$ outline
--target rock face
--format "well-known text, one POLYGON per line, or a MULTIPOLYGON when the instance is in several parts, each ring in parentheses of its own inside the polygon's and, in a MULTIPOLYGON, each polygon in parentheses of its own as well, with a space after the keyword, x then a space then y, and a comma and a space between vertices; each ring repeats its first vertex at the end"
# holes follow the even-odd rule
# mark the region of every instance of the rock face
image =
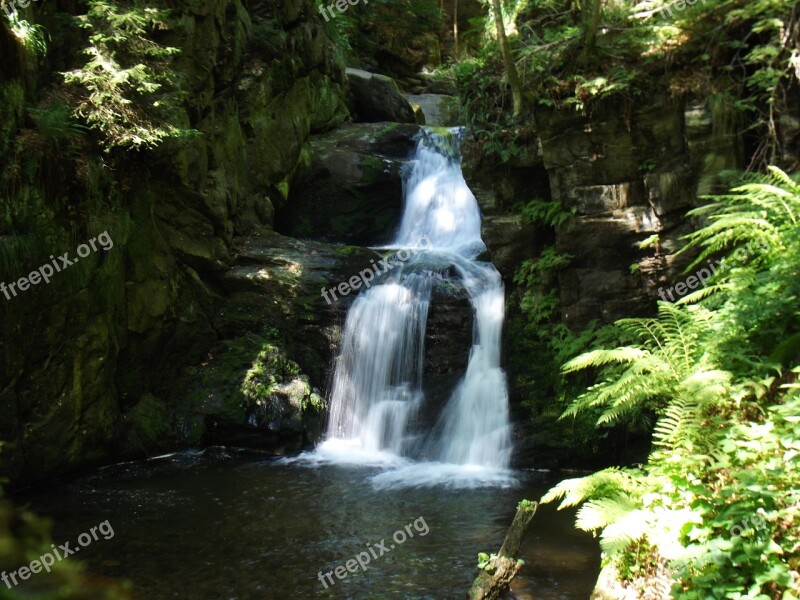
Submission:
POLYGON ((557 274, 562 320, 574 330, 584 328, 592 318, 608 323, 625 316, 652 312, 659 288, 676 279, 690 257, 676 256, 681 236, 691 230, 684 213, 699 203, 698 196, 723 189, 713 175, 720 170, 741 167, 741 141, 738 131, 713 131, 711 110, 703 103, 682 104, 668 100, 668 94, 654 94, 651 101, 641 103, 628 113, 612 103, 596 107, 590 117, 571 111, 537 110, 539 130, 501 175, 485 170, 467 148, 467 175, 484 212, 484 240, 508 285, 523 260, 536 258, 544 247, 553 244, 558 252, 572 255, 570 265, 557 274), (512 208, 513 202, 535 199, 552 202, 574 215, 558 228, 524 225, 512 208), (657 234, 658 242, 642 250, 637 244, 657 234))
MULTIPOLYGON (((51 281, 27 291, 24 298, 0 299, 0 440, 6 443, 0 456, 0 472, 12 476, 44 476, 67 468, 125 455, 156 440, 183 436, 171 426, 181 420, 172 404, 177 372, 187 364, 204 361, 218 337, 213 321, 225 293, 225 275, 234 259, 234 237, 259 225, 271 227, 275 212, 286 204, 289 177, 310 134, 327 130, 348 118, 344 73, 311 0, 271 1, 214 0, 181 4, 171 12, 170 44, 180 49, 175 68, 185 74, 186 105, 181 121, 201 134, 181 144, 165 144, 154 152, 105 155, 85 140, 63 162, 36 156, 25 159, 31 165, 56 165, 48 179, 34 175, 16 179, 17 197, 0 199, 0 281, 14 281, 46 262, 49 255, 69 251, 106 230, 115 244, 112 250, 92 254, 51 281), (169 415, 168 432, 160 430, 169 415)), ((31 60, 18 62, 26 67, 0 70, 0 164, 8 177, 14 167, 11 151, 24 136, 42 135, 26 127, 25 106, 38 101, 27 82, 39 81, 31 60)), ((74 55, 75 48, 55 48, 50 54, 74 55)), ((2 21, 0 43, 9 38, 2 21)), ((250 367, 260 351, 251 347, 250 367)))
POLYGON ((356 121, 365 122, 381 122, 385 121, 401 123, 416 123, 414 112, 408 101, 400 92, 394 80, 387 76, 373 73, 358 69, 348 68, 346 72, 351 101, 351 110, 356 121))
POLYGON ((704 108, 669 101, 666 94, 635 108, 627 117, 610 106, 590 120, 556 113, 542 115, 542 143, 544 164, 548 171, 553 199, 576 215, 557 234, 556 249, 574 256, 570 266, 559 274, 562 318, 572 328, 582 328, 594 317, 608 323, 624 316, 650 313, 658 296, 658 288, 678 280, 690 257, 674 255, 681 245, 680 237, 691 228, 684 215, 688 209, 699 204, 698 195, 716 190, 707 181, 707 172, 741 167, 736 132, 698 131, 691 118, 704 108), (641 250, 638 244, 655 234, 659 242, 641 250))
POLYGON ((283 234, 333 242, 364 245, 378 245, 389 241, 398 222, 402 207, 402 182, 400 171, 409 159, 415 145, 414 137, 419 130, 417 125, 390 123, 348 124, 326 134, 312 138, 304 149, 302 159, 291 180, 289 200, 276 217, 276 229, 283 234))

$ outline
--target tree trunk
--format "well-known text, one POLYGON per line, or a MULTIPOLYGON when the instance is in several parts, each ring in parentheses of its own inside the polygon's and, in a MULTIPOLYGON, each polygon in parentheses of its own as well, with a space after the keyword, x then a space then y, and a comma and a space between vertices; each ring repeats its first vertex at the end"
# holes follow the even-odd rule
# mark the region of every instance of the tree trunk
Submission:
POLYGON ((483 569, 475 580, 468 595, 468 600, 496 600, 502 591, 507 588, 522 566, 514 557, 517 553, 529 525, 539 505, 534 502, 523 501, 520 505, 499 552, 496 556, 490 559, 489 570, 483 569))
POLYGON ((498 39, 501 47, 504 64, 512 95, 514 117, 520 116, 522 109, 522 93, 521 86, 510 45, 507 37, 505 31, 502 10, 500 0, 492 0, 492 4, 498 39))
POLYGON ((458 20, 458 0, 453 0, 453 24, 454 46, 454 59, 457 61, 459 58, 459 43, 458 20))
POLYGON ((585 39, 585 46, 584 50, 586 57, 593 50, 596 42, 597 32, 601 14, 602 0, 594 0, 592 10, 591 19, 587 27, 585 39))

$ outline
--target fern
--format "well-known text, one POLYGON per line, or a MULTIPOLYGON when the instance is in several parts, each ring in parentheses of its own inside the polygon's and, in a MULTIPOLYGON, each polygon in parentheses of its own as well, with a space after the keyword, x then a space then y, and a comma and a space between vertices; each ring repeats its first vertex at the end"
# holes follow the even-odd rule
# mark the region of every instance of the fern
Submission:
POLYGON ((557 201, 548 201, 535 199, 523 206, 517 208, 525 222, 536 224, 542 224, 550 227, 557 228, 566 223, 574 217, 576 213, 576 209, 566 210, 562 207, 561 203, 557 201))
POLYGON ((662 572, 673 578, 672 592, 677 598, 782 597, 800 577, 794 557, 800 545, 797 529, 781 525, 797 519, 800 436, 798 367, 788 374, 784 368, 800 363, 800 285, 797 278, 800 261, 800 186, 786 174, 773 168, 766 179, 740 186, 721 200, 691 212, 706 219, 707 225, 690 236, 690 245, 700 249, 700 259, 733 253, 758 240, 768 240, 757 257, 741 261, 717 276, 711 287, 676 304, 660 303, 657 319, 621 319, 616 325, 635 341, 627 346, 592 350, 564 364, 563 373, 595 371, 597 382, 571 403, 563 417, 591 412, 599 425, 614 424, 651 411, 657 417, 648 465, 640 469, 609 469, 586 477, 564 481, 547 493, 542 502, 562 499, 560 508, 582 504, 576 518, 577 527, 599 533, 605 559, 628 581, 644 573, 662 572))
POLYGON ((641 496, 646 490, 646 484, 639 479, 635 471, 612 467, 585 477, 564 480, 550 490, 542 497, 541 502, 548 503, 561 499, 559 509, 575 506, 592 497, 624 496, 629 497, 641 496))
POLYGON ((783 234, 788 227, 797 228, 797 219, 800 214, 800 185, 778 168, 770 167, 768 176, 761 176, 748 183, 733 189, 732 193, 718 197, 718 201, 690 211, 687 215, 709 219, 710 223, 701 229, 684 237, 688 243, 680 252, 700 249, 700 253, 687 269, 692 270, 708 258, 721 252, 732 251, 749 243, 757 248, 766 248, 771 252, 780 251, 783 246, 783 234))
POLYGON ((713 332, 708 311, 698 308, 687 309, 667 303, 660 303, 658 319, 624 319, 617 322, 618 327, 639 341, 639 345, 606 350, 595 350, 584 354, 566 363, 563 368, 564 374, 587 369, 600 369, 602 380, 572 402, 562 417, 575 416, 582 411, 600 409, 597 425, 610 425, 650 410, 658 411, 669 407, 669 402, 681 397, 681 390, 709 371, 707 364, 711 358, 705 355, 704 345, 713 332))

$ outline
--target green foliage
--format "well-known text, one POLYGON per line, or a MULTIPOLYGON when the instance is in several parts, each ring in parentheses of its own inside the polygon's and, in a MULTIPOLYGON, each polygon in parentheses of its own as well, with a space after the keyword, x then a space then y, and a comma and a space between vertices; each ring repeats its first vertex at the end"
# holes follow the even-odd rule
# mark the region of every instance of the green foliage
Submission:
MULTIPOLYGON (((565 106, 574 106, 579 112, 586 112, 591 103, 630 91, 637 78, 637 72, 618 67, 610 70, 608 74, 590 78, 577 74, 571 77, 570 82, 574 89, 574 94, 563 101, 565 106)), ((634 94, 640 94, 637 89, 634 94)), ((543 103, 547 103, 546 98, 543 103)))
POLYGON ((527 223, 540 224, 555 228, 560 227, 574 217, 575 213, 575 209, 565 210, 562 206, 560 202, 535 199, 526 205, 519 207, 518 210, 527 223))
MULTIPOLYGON (((532 124, 540 112, 571 107, 589 116, 597 106, 614 103, 615 109, 629 110, 642 94, 658 88, 669 89, 675 97, 685 94, 707 98, 713 106, 721 97, 731 100, 726 118, 738 131, 746 124, 759 140, 749 168, 754 169, 779 162, 792 142, 778 135, 777 125, 780 115, 791 108, 793 86, 798 85, 798 59, 796 49, 800 43, 800 15, 789 0, 705 0, 691 4, 662 0, 604 3, 596 43, 590 53, 585 47, 587 22, 586 11, 594 2, 530 1, 517 6, 516 36, 511 39, 528 103, 538 109, 528 116, 526 124, 532 124)), ((494 130, 512 127, 508 114, 511 104, 496 46, 488 44, 455 69, 467 120, 481 139, 500 135, 494 130)))
MULTIPOLYGON (((736 246, 735 251, 727 252, 726 263, 734 266, 712 278, 705 294, 694 293, 682 299, 682 303, 696 302, 702 294, 708 297, 706 304, 717 307, 723 324, 720 328, 718 343, 730 354, 740 357, 739 361, 748 361, 752 355, 770 356, 783 341, 791 337, 786 333, 800 331, 800 317, 796 311, 800 300, 800 283, 797 266, 800 262, 800 227, 796 224, 800 213, 800 186, 779 169, 771 168, 769 175, 755 178, 708 206, 693 210, 690 214, 709 219, 709 225, 688 237, 689 247, 701 249, 696 265, 708 264, 707 260, 725 253, 725 248, 736 246)), ((800 359, 796 353, 787 359, 800 359)))
POLYGON ((502 81, 503 65, 499 53, 494 52, 493 47, 483 47, 475 58, 468 59, 455 64, 452 70, 459 93, 461 116, 460 120, 470 128, 479 153, 499 163, 507 163, 522 155, 526 141, 532 138, 532 130, 520 127, 510 118, 511 100, 502 81))
POLYGON ((556 313, 559 303, 556 291, 552 286, 556 273, 570 264, 571 257, 563 253, 559 253, 552 247, 547 247, 538 258, 524 261, 513 280, 523 291, 520 303, 523 311, 528 314, 531 323, 538 324, 551 319, 556 313))
POLYGON ((523 509, 527 512, 531 512, 536 510, 537 505, 535 502, 525 499, 524 499, 519 502, 517 506, 517 510, 523 509))
POLYGON ((112 3, 101 0, 90 0, 87 14, 76 17, 80 26, 89 32, 89 46, 82 51, 89 59, 82 67, 63 73, 66 83, 76 86, 82 96, 75 112, 101 134, 101 142, 107 150, 117 147, 137 149, 154 147, 167 138, 185 138, 198 133, 175 124, 187 120, 181 108, 185 95, 180 89, 178 77, 172 69, 172 58, 180 51, 176 48, 162 45, 153 40, 157 31, 168 29, 169 11, 144 6, 140 1, 112 3))
POLYGON ((79 137, 83 137, 87 131, 86 127, 76 123, 69 107, 63 102, 57 100, 50 104, 30 109, 29 114, 37 129, 41 135, 57 144, 79 137))
POLYGON ((580 505, 576 526, 600 534, 605 563, 615 567, 629 589, 641 593, 648 583, 641 573, 665 573, 672 581, 672 596, 681 599, 732 598, 795 598, 800 582, 800 492, 800 402, 799 365, 787 372, 769 356, 777 344, 785 365, 800 363, 796 342, 800 328, 797 275, 800 268, 800 242, 796 220, 800 206, 800 186, 783 172, 772 168, 768 178, 741 186, 714 203, 692 212, 707 219, 707 225, 689 237, 691 246, 701 250, 698 262, 725 253, 727 260, 756 238, 769 241, 758 256, 716 275, 715 293, 674 304, 661 303, 655 319, 623 319, 617 325, 633 337, 634 344, 594 350, 569 361, 563 368, 568 373, 590 369, 598 381, 570 405, 564 416, 589 413, 605 425, 640 414, 654 413, 658 418, 653 431, 653 450, 647 465, 636 469, 610 469, 585 477, 564 481, 544 495, 543 503, 563 499, 560 507, 580 505))
POLYGON ((659 317, 654 319, 626 319, 618 321, 617 325, 636 341, 636 345, 607 349, 599 349, 582 355, 565 364, 563 370, 568 373, 591 368, 600 370, 599 382, 576 399, 564 413, 565 417, 592 410, 598 412, 598 425, 615 423, 626 417, 637 417, 645 413, 662 409, 666 403, 689 396, 696 400, 695 391, 702 388, 704 400, 713 401, 718 394, 724 394, 727 375, 714 369, 714 364, 707 351, 708 342, 715 334, 709 311, 698 307, 686 310, 669 303, 659 303, 659 317))
POLYGON ((48 35, 46 30, 42 25, 30 23, 28 20, 21 19, 17 11, 12 7, 10 14, 6 13, 10 26, 10 30, 28 52, 36 56, 44 56, 47 52, 47 43, 48 35))
POLYGON ((477 565, 478 569, 483 570, 490 572, 494 569, 494 561, 497 557, 496 553, 490 555, 482 552, 478 554, 478 563, 477 565))
POLYGON ((371 58, 380 55, 399 57, 409 63, 416 62, 420 64, 439 62, 438 35, 444 24, 444 13, 438 0, 370 0, 359 6, 352 6, 343 14, 337 14, 328 25, 339 30, 334 39, 346 39, 358 55, 371 58))

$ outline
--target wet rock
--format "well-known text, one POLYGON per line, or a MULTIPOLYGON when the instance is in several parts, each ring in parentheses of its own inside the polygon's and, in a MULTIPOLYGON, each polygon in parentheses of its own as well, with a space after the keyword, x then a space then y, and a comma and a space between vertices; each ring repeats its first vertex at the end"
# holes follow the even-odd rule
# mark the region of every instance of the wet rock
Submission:
POLYGON ((533 255, 536 249, 536 227, 523 221, 522 216, 516 215, 501 216, 496 214, 482 218, 482 237, 490 254, 486 259, 492 262, 507 282, 510 282, 521 264, 533 255))

